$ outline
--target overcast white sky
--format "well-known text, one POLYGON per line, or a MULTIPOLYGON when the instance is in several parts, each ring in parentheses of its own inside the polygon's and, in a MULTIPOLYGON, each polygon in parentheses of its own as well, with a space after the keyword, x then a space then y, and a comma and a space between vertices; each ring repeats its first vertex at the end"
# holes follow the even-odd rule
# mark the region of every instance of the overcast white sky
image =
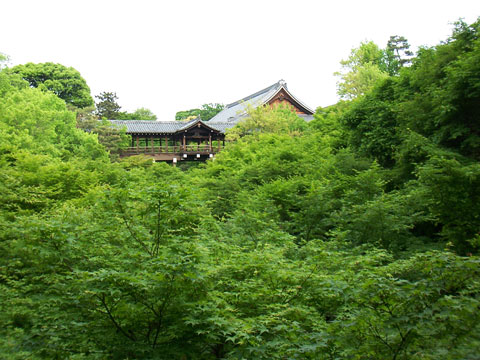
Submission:
POLYGON ((246 0, 238 1, 202 0, 151 1, 69 0, 0 0, 0 51, 11 56, 11 65, 33 62, 53 62, 76 68, 86 80, 94 96, 105 90, 116 92, 123 110, 132 111, 140 107, 148 107, 162 120, 173 120, 176 112, 196 107, 208 102, 230 103, 270 85, 281 79, 285 79, 291 92, 312 108, 336 103, 336 79, 332 73, 340 69, 339 61, 348 57, 350 50, 364 40, 373 40, 383 48, 391 35, 404 35, 414 48, 423 45, 432 46, 447 38, 451 32, 453 22, 463 17, 470 24, 480 15, 480 0, 424 0, 383 1, 355 0, 319 1, 309 0, 246 0))

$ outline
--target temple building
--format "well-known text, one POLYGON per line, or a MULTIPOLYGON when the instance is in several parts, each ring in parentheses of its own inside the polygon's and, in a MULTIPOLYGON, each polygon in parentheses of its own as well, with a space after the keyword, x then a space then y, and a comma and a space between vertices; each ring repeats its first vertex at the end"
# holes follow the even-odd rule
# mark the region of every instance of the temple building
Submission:
POLYGON ((128 156, 142 154, 152 157, 155 161, 170 161, 175 162, 185 160, 202 160, 211 158, 225 146, 225 131, 233 127, 244 118, 248 116, 247 109, 267 105, 271 106, 286 105, 307 121, 312 120, 314 112, 290 93, 284 80, 280 81, 264 89, 235 102, 226 105, 224 109, 208 121, 202 121, 199 117, 187 122, 181 121, 112 120, 108 120, 117 127, 125 127, 127 134, 131 135, 132 139, 131 147, 124 150, 122 156, 128 156))
POLYGON ((243 118, 248 116, 247 111, 248 109, 266 105, 275 106, 282 104, 290 107, 301 117, 308 121, 312 120, 315 112, 301 102, 290 93, 284 80, 281 80, 276 83, 264 89, 235 102, 226 105, 224 109, 209 121, 210 124, 235 124, 243 118))

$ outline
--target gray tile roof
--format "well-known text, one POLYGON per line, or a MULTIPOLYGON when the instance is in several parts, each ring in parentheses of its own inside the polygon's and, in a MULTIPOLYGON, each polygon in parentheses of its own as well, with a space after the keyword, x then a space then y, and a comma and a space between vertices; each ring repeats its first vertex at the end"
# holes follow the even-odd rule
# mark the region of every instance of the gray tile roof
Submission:
POLYGON ((314 115, 304 114, 297 114, 299 117, 303 119, 307 122, 309 122, 313 120, 314 119, 314 115))
POLYGON ((158 121, 136 120, 107 120, 113 125, 120 128, 125 127, 128 134, 173 134, 177 132, 182 131, 199 122, 200 122, 206 126, 218 131, 224 133, 226 129, 233 127, 236 124, 230 123, 218 123, 212 124, 205 122, 198 118, 196 118, 187 122, 177 121, 158 121))
POLYGON ((249 107, 255 108, 265 104, 276 94, 283 88, 288 94, 304 108, 313 114, 313 111, 311 110, 292 95, 288 90, 285 80, 281 80, 276 83, 266 88, 244 98, 233 103, 226 105, 224 109, 211 119, 207 124, 220 123, 237 123, 243 116, 244 118, 249 107))
POLYGON ((231 128, 235 126, 236 124, 237 123, 227 122, 229 123, 223 122, 225 123, 220 123, 220 122, 212 124, 208 122, 206 122, 206 125, 210 126, 212 128, 221 132, 221 133, 225 133, 226 130, 231 128))
MULTIPOLYGON (((107 120, 114 125, 120 127, 125 126, 128 134, 173 134, 182 131, 199 122, 210 128, 223 133, 237 124, 239 120, 248 116, 246 111, 251 107, 255 108, 265 104, 283 88, 287 93, 305 109, 313 114, 311 110, 292 95, 288 90, 285 80, 281 80, 276 83, 266 88, 233 103, 226 105, 224 109, 215 116, 210 121, 203 121, 198 117, 187 122, 179 121, 158 121, 136 120, 107 120)), ((313 115, 307 114, 299 114, 299 116, 308 122, 313 120, 313 115)))
POLYGON ((238 122, 238 117, 246 113, 247 109, 251 107, 255 108, 262 105, 270 98, 280 89, 282 81, 280 81, 264 89, 246 97, 233 103, 226 105, 224 109, 211 119, 208 123, 211 124, 216 122, 221 123, 238 122))
POLYGON ((108 120, 111 124, 117 127, 126 127, 126 132, 132 134, 157 133, 175 133, 184 123, 173 121, 163 122, 163 121, 129 120, 108 120))

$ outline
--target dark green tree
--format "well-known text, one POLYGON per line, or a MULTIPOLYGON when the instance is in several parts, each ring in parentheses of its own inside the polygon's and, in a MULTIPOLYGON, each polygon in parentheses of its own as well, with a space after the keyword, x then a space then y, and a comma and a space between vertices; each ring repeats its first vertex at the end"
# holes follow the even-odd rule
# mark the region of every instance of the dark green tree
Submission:
POLYGON ((397 130, 397 118, 396 113, 391 110, 394 105, 396 78, 390 78, 373 88, 370 92, 353 104, 342 116, 342 124, 346 126, 350 131, 349 143, 362 155, 374 158, 383 166, 389 167, 393 165, 396 146, 401 142, 397 130))
POLYGON ((98 101, 96 104, 96 113, 100 118, 109 119, 116 119, 120 116, 120 112, 121 106, 117 102, 118 98, 115 92, 103 92, 98 95, 94 96, 98 101))
POLYGON ((214 117, 216 114, 223 110, 224 106, 223 104, 215 103, 209 103, 207 104, 203 104, 201 108, 200 115, 202 119, 202 120, 207 121, 214 117))
POLYGON ((182 111, 177 112, 175 116, 175 120, 184 120, 192 117, 196 117, 200 115, 200 109, 192 109, 188 110, 182 111))
POLYGON ((132 113, 125 112, 121 112, 117 115, 116 119, 123 120, 157 120, 157 116, 150 110, 146 108, 142 107, 137 109, 132 113))
POLYGON ((60 98, 64 100, 68 104, 78 108, 83 108, 93 105, 93 100, 88 86, 85 80, 78 71, 71 67, 65 67, 64 65, 49 62, 37 64, 31 63, 15 66, 7 70, 8 72, 18 74, 29 83, 31 87, 37 87, 43 90, 51 91, 60 98))
POLYGON ((385 50, 385 61, 387 68, 388 74, 393 75, 397 74, 400 68, 407 65, 411 63, 413 54, 414 53, 410 50, 410 46, 407 39, 404 36, 395 35, 390 37, 385 50))
POLYGON ((77 111, 77 127, 89 133, 97 135, 98 141, 101 145, 103 145, 108 152, 111 160, 114 161, 118 160, 121 152, 123 148, 128 147, 131 141, 131 137, 127 135, 124 128, 118 128, 112 127, 111 123, 105 120, 98 120, 98 117, 94 113, 94 109, 93 108, 88 108, 77 111))
POLYGON ((224 106, 223 104, 215 103, 211 103, 207 104, 203 104, 200 109, 192 109, 184 111, 180 111, 176 113, 175 120, 182 120, 186 119, 190 117, 195 117, 200 116, 202 120, 207 121, 214 117, 218 113, 223 110, 224 106))

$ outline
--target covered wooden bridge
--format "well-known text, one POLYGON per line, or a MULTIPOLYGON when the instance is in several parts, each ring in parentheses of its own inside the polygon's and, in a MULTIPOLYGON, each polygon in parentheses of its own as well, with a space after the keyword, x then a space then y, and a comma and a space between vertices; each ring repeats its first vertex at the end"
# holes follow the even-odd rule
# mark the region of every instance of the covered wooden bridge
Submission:
POLYGON ((202 121, 199 117, 187 122, 179 121, 170 121, 166 122, 138 120, 108 120, 116 127, 126 127, 126 133, 132 136, 131 146, 123 152, 122 156, 128 156, 142 154, 152 157, 157 161, 206 160, 222 150, 225 144, 225 130, 233 127, 240 121, 248 116, 248 109, 260 106, 267 106, 274 107, 280 105, 287 106, 300 117, 306 121, 312 120, 314 111, 297 99, 288 89, 285 81, 281 80, 266 88, 228 105, 209 121, 202 121))
POLYGON ((204 160, 215 155, 225 146, 225 130, 235 125, 233 124, 221 123, 210 124, 201 120, 200 117, 187 122, 173 121, 166 122, 156 121, 122 120, 109 120, 115 127, 122 128, 126 128, 126 133, 132 136, 132 141, 131 146, 123 151, 122 156, 127 156, 143 154, 153 158, 157 161, 171 161, 175 162, 185 160, 204 160))

